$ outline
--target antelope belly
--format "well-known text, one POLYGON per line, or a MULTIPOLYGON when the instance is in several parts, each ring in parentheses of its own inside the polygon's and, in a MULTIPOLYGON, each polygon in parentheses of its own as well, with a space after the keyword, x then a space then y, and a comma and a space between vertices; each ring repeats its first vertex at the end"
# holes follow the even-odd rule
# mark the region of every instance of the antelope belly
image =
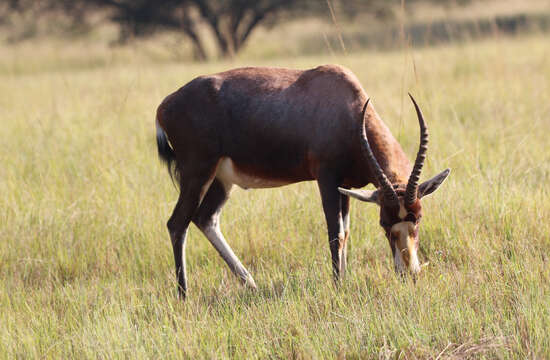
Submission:
POLYGON ((255 188, 266 188, 283 186, 290 183, 284 181, 262 177, 252 174, 247 173, 239 169, 234 163, 231 158, 223 157, 218 165, 215 177, 225 184, 235 184, 244 189, 255 188))

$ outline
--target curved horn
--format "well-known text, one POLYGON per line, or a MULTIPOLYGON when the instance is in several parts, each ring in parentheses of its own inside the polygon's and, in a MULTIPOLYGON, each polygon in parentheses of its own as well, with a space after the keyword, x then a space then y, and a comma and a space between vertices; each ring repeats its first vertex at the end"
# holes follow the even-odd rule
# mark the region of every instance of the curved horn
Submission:
POLYGON ((418 183, 423 165, 425 160, 428 146, 428 131, 421 110, 413 97, 409 92, 409 96, 414 104, 420 127, 420 143, 414 166, 408 181, 406 189, 405 200, 406 205, 412 205, 416 201, 417 197, 418 187, 418 183))
POLYGON ((362 115, 363 123, 361 129, 362 147, 362 151, 373 171, 376 178, 384 194, 384 198, 392 202, 398 203, 398 198, 396 193, 391 183, 387 178, 375 157, 369 144, 366 132, 366 110, 371 99, 369 98, 363 108, 362 115))

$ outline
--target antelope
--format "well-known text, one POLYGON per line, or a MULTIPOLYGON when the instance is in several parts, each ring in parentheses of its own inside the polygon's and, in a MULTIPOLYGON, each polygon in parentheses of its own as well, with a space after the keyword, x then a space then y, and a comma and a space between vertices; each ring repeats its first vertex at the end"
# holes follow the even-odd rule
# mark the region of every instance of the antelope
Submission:
POLYGON ((156 119, 158 153, 180 190, 179 197, 167 225, 173 248, 179 296, 185 298, 187 291, 185 244, 189 223, 193 222, 211 243, 242 283, 255 289, 257 284, 226 241, 220 229, 220 214, 234 184, 244 189, 277 187, 303 181, 316 180, 319 188, 327 227, 334 280, 338 283, 345 273, 350 226, 350 197, 377 204, 380 209, 380 223, 389 242, 396 272, 418 274, 420 269, 417 251, 419 244, 418 230, 422 214, 421 199, 435 191, 449 175, 449 168, 419 185, 419 179, 426 155, 428 140, 428 131, 421 111, 414 98, 409 94, 416 111, 420 127, 420 144, 415 163, 412 167, 405 153, 375 110, 356 76, 349 70, 337 65, 327 65, 307 70, 249 67, 198 77, 165 98, 158 108, 156 119), (377 190, 352 190, 369 184, 376 186, 377 190))

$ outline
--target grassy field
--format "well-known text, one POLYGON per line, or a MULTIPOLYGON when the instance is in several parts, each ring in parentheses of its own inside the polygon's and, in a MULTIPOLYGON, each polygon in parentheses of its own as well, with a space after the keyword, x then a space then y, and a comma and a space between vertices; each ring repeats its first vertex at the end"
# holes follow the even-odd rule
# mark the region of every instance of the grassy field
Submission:
POLYGON ((421 260, 430 262, 417 283, 399 281, 393 273, 390 249, 378 224, 377 207, 353 202, 348 278, 339 290, 332 285, 328 245, 318 191, 314 183, 304 183, 270 190, 234 191, 222 217, 222 229, 237 254, 252 273, 259 288, 256 293, 241 287, 206 239, 193 226, 188 239, 187 253, 190 290, 187 303, 176 299, 172 252, 165 224, 178 196, 157 156, 154 140, 154 112, 163 97, 196 76, 252 63, 246 60, 205 64, 154 63, 129 50, 124 53, 92 48, 90 53, 75 52, 67 63, 56 61, 55 52, 39 47, 14 53, 11 48, 0 48, 0 358, 300 358, 550 358, 550 193, 547 186, 550 180, 550 50, 547 37, 535 36, 398 52, 366 52, 344 55, 255 60, 253 64, 306 68, 325 63, 340 63, 355 71, 376 107, 412 159, 417 148, 418 126, 405 92, 412 91, 422 106, 430 128, 431 140, 424 179, 449 166, 454 172, 438 192, 424 202, 424 218, 421 230, 421 260))

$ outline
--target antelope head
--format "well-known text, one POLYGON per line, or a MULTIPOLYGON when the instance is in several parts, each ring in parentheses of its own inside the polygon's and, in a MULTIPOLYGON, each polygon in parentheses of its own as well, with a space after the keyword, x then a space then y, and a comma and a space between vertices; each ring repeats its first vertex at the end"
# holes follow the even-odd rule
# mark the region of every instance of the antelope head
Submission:
MULTIPOLYGON (((421 199, 437 190, 450 173, 450 169, 446 169, 429 180, 419 184, 421 172, 426 156, 428 141, 428 131, 421 111, 413 97, 409 94, 414 105, 420 126, 420 144, 413 169, 406 184, 392 184, 384 173, 371 150, 366 133, 365 126, 362 126, 362 151, 379 185, 377 190, 351 190, 339 188, 340 192, 362 201, 376 203, 380 208, 380 224, 384 230, 392 251, 395 269, 398 274, 403 274, 408 270, 414 276, 420 272, 421 268, 418 258, 417 252, 419 245, 419 227, 422 216, 421 199)), ((363 109, 363 122, 366 111, 369 102, 368 99, 363 109)))

